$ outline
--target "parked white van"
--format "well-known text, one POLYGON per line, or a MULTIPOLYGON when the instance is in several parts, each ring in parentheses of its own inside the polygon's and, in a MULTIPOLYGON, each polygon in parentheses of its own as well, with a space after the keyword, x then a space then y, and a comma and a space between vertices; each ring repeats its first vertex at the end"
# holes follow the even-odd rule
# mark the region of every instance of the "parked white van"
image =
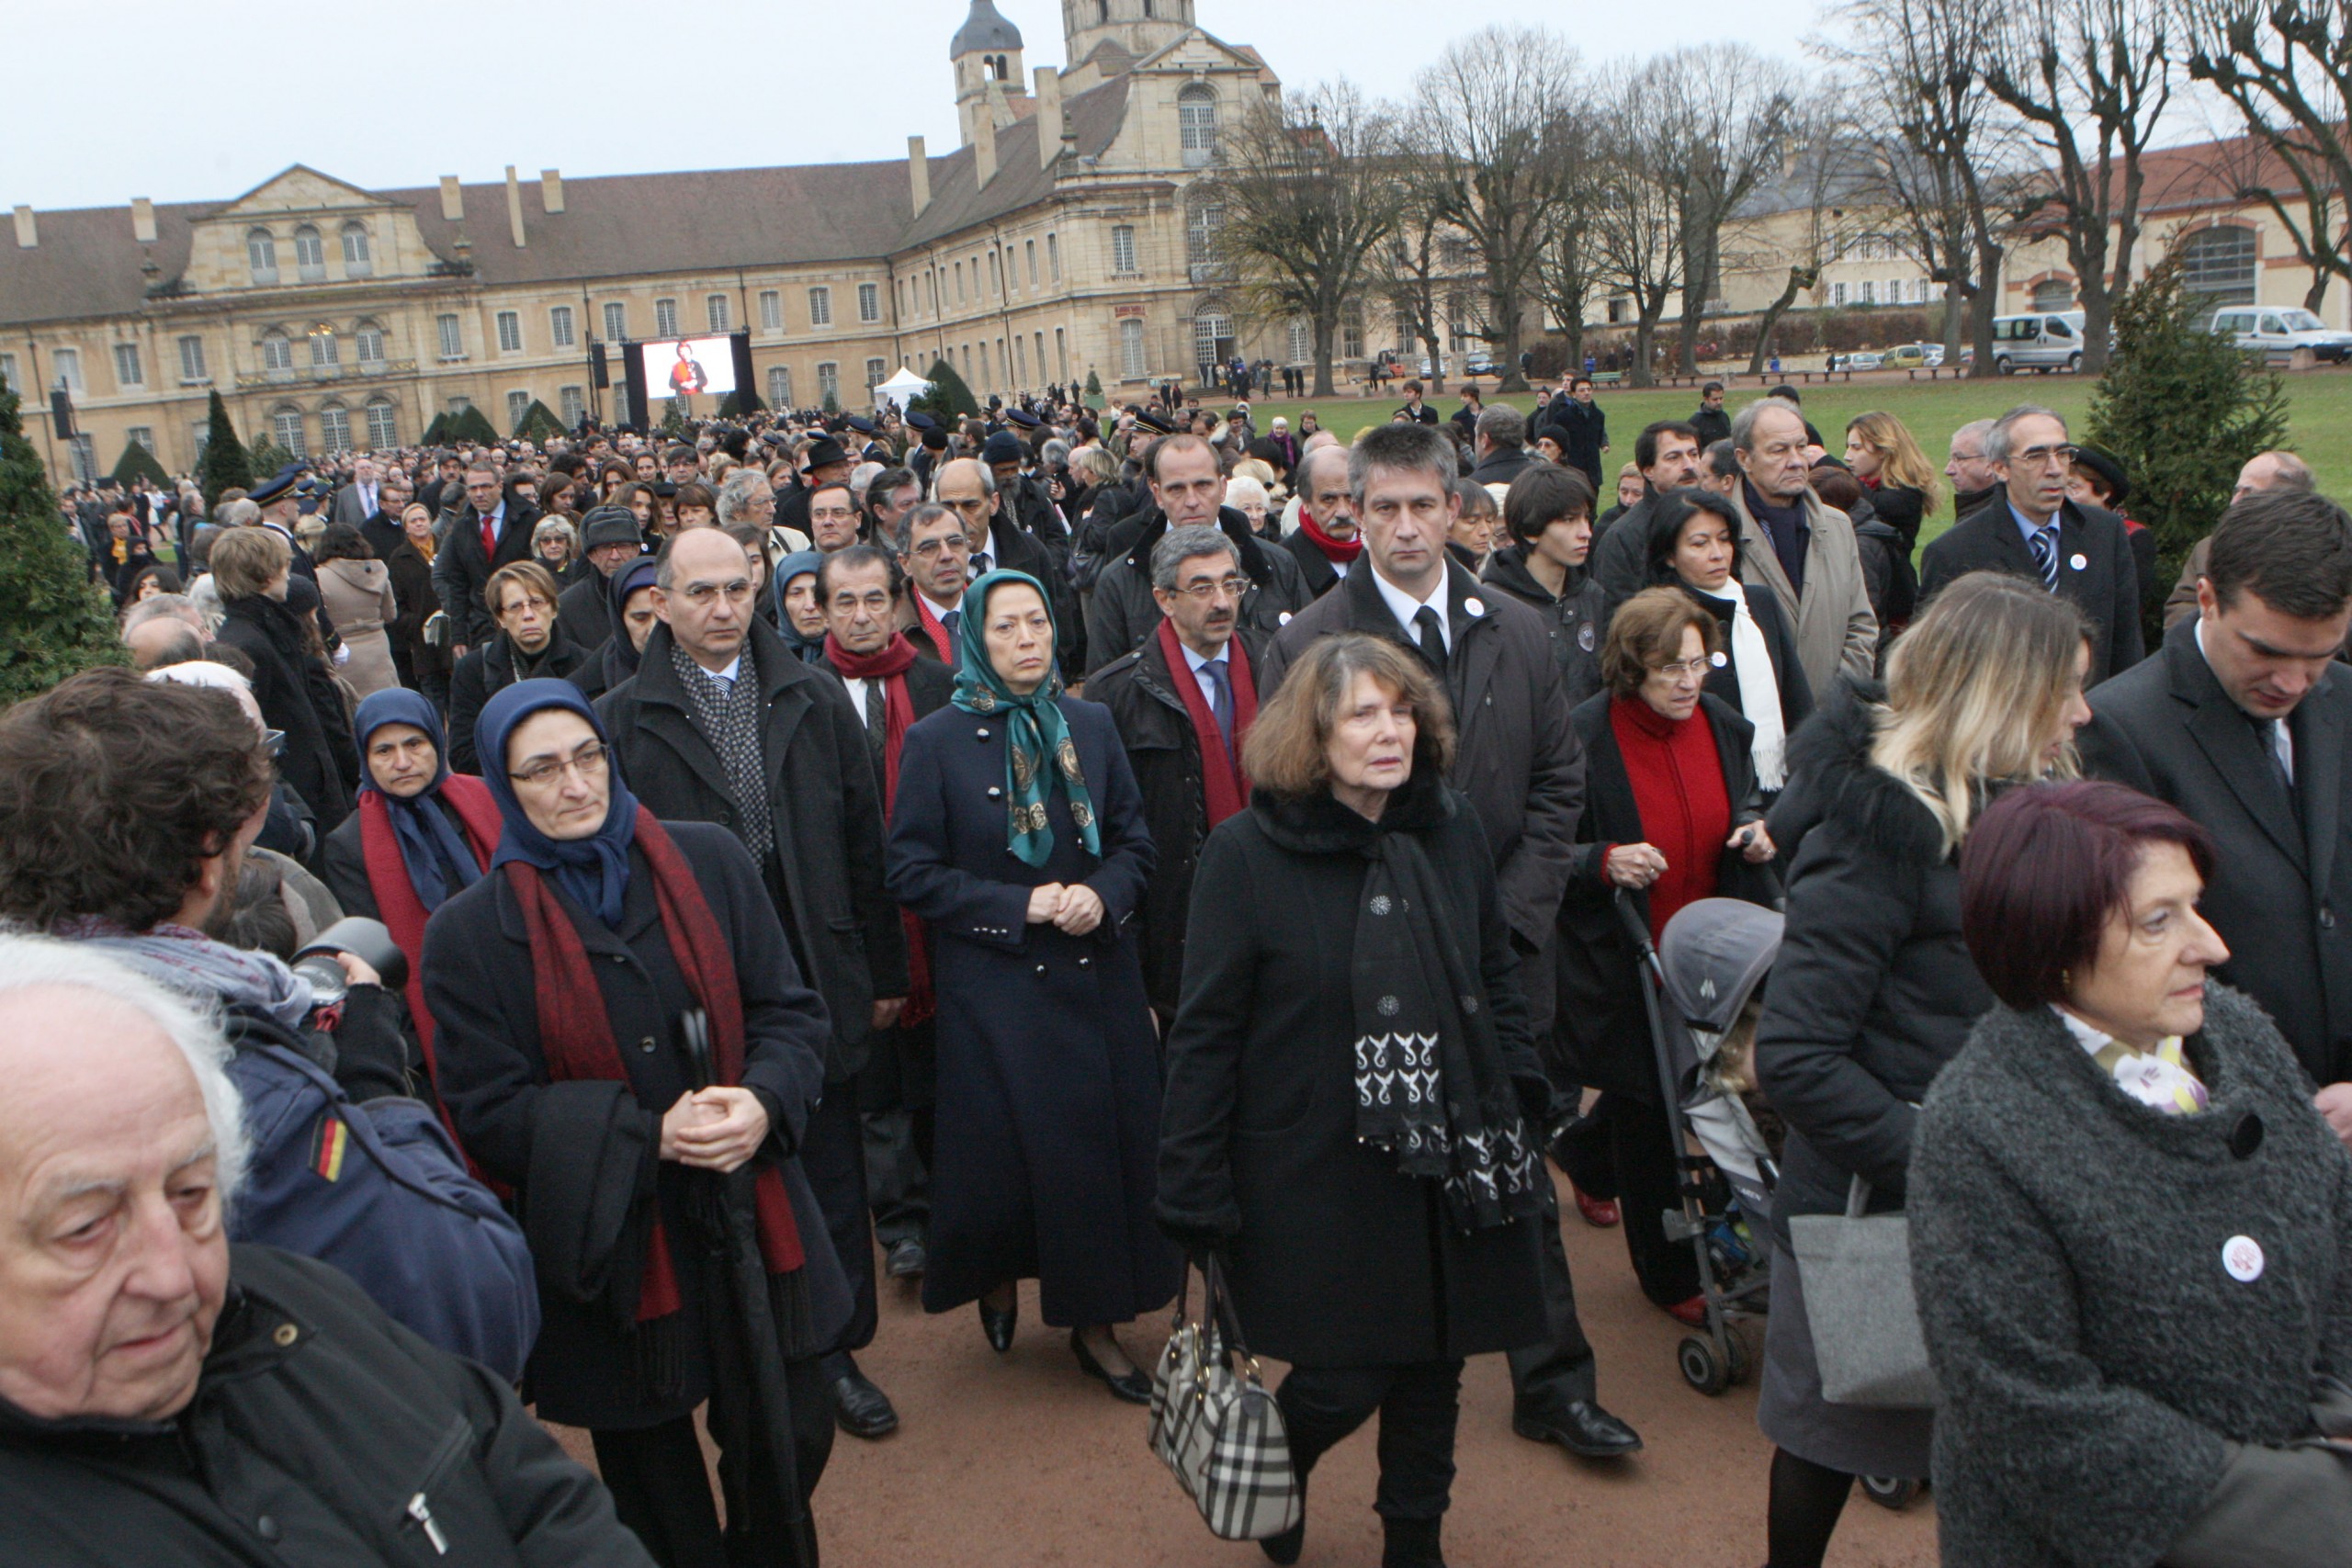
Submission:
POLYGON ((1992 348, 1996 369, 2005 376, 2020 369, 2080 371, 2084 314, 2078 310, 2000 316, 1994 320, 1992 348))
POLYGON ((2211 322, 2213 332, 2233 336, 2235 347, 2249 351, 2259 351, 2275 359, 2290 359, 2297 349, 2309 349, 2317 360, 2341 362, 2352 355, 2352 333, 2328 328, 2318 315, 2303 308, 2229 307, 2216 310, 2211 322))

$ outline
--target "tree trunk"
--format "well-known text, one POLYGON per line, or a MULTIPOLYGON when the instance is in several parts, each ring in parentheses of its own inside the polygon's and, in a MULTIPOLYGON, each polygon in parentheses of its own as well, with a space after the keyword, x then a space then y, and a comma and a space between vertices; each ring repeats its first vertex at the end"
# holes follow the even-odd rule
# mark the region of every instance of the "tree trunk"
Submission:
POLYGON ((1311 322, 1314 336, 1313 350, 1315 370, 1311 395, 1320 399, 1334 396, 1331 373, 1337 321, 1317 319, 1311 322))
POLYGON ((1940 338, 1947 366, 1959 368, 1962 338, 1965 328, 1965 316, 1970 296, 1958 286, 1947 284, 1944 300, 1944 321, 1940 338))
POLYGON ((1718 247, 1711 241, 1702 241, 1694 265, 1686 268, 1686 292, 1684 297, 1678 359, 1679 374, 1696 378, 1698 371, 1699 333, 1704 322, 1706 301, 1713 297, 1719 269, 1718 247))
POLYGON ((1652 368, 1653 352, 1657 325, 1663 311, 1662 297, 1654 308, 1646 299, 1643 301, 1637 318, 1632 364, 1626 372, 1625 385, 1635 388, 1653 388, 1657 383, 1652 368))
POLYGON ((2080 299, 2085 317, 2080 352, 2082 355, 2080 368, 2085 375, 2104 373, 2110 356, 2112 306, 2102 280, 2094 279, 2089 288, 2080 290, 2080 299))
POLYGON ((1759 376, 1763 375, 1770 350, 1772 336, 1781 319, 1805 285, 1810 269, 1792 265, 1782 291, 1766 309, 1759 321, 1757 341, 1749 360, 1748 374, 1759 376))
POLYGON ((1979 239, 1977 245, 1979 288, 1972 303, 1971 336, 1975 355, 1970 378, 1986 378, 1997 374, 1993 356, 1993 322, 1998 309, 2003 246, 1979 239))
POLYGON ((1490 302, 1495 321, 1501 334, 1498 348, 1499 383, 1497 390, 1501 393, 1522 392, 1528 390, 1528 383, 1519 361, 1521 351, 1522 321, 1518 300, 1498 292, 1490 292, 1490 302))

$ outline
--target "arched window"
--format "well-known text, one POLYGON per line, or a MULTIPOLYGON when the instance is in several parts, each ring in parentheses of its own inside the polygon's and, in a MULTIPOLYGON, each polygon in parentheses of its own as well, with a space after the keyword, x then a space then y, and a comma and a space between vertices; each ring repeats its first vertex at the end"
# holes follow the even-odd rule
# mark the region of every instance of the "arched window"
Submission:
POLYGON ((323 280, 325 275, 323 244, 317 228, 306 224, 298 228, 295 234, 295 245, 299 277, 305 281, 323 280))
POLYGON ((2035 285, 2032 293, 2032 309, 2041 311, 2058 311, 2074 308, 2075 293, 2071 281, 2064 278, 2050 278, 2035 285))
POLYGON ((295 457, 306 457, 308 452, 302 412, 297 408, 288 405, 274 411, 271 417, 274 443, 295 457))
POLYGON ((349 276, 367 276, 372 275, 372 258, 368 231, 363 223, 355 220, 345 223, 340 233, 345 275, 349 276))
POLYGON ((257 286, 277 283, 277 266, 274 235, 266 229, 256 228, 249 231, 247 239, 249 265, 253 280, 257 286))
POLYGON ((330 325, 321 323, 311 328, 308 335, 310 345, 311 366, 316 368, 333 367, 340 363, 339 344, 335 333, 330 325))
POLYGON ((2214 307, 2252 305, 2256 302, 2257 234, 2251 227, 2224 225, 2201 230, 2188 236, 2179 244, 2183 288, 2214 307))
POLYGON ((1187 167, 1203 167, 1214 163, 1216 155, 1217 106, 1215 93, 1204 84, 1190 85, 1179 92, 1178 102, 1182 164, 1187 167))
POLYGON ((370 400, 366 408, 368 443, 370 448, 390 448, 398 446, 396 405, 388 398, 379 396, 370 400))
POLYGON ((1234 350, 1234 336, 1231 320, 1221 302, 1208 301, 1197 306, 1193 320, 1196 365, 1202 368, 1205 380, 1208 369, 1224 365, 1234 350))
POLYGON ((273 328, 266 332, 261 340, 262 368, 266 372, 292 371, 293 367, 293 351, 290 339, 280 330, 273 328))
POLYGON ((322 448, 329 452, 349 451, 352 447, 350 422, 347 410, 339 402, 331 402, 321 410, 322 448))
POLYGON ((386 359, 384 330, 372 320, 363 320, 357 323, 355 333, 356 361, 363 367, 380 367, 386 359))

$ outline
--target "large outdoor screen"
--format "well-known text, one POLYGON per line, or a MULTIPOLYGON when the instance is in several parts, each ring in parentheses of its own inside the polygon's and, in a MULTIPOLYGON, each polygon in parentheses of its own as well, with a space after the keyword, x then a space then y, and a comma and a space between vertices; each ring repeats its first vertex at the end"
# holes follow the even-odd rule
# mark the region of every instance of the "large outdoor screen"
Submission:
POLYGON ((642 344, 643 364, 650 390, 655 398, 708 395, 720 398, 737 389, 732 343, 729 335, 714 335, 697 338, 648 341, 642 344))

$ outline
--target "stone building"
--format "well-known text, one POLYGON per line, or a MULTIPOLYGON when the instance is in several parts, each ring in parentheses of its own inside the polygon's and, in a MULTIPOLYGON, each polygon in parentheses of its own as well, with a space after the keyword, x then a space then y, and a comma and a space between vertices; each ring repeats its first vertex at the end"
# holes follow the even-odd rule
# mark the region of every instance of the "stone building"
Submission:
POLYGON ((211 390, 220 391, 239 432, 307 455, 412 444, 436 414, 472 406, 510 430, 536 399, 569 423, 589 413, 619 418, 623 357, 608 354, 612 388, 594 385, 593 346, 747 330, 758 393, 773 406, 868 406, 867 389, 904 365, 921 372, 947 356, 982 399, 1096 377, 1112 396, 1233 357, 1301 358, 1297 333, 1243 338, 1206 251, 1218 214, 1186 190, 1216 159, 1219 129, 1281 88, 1261 57, 1201 30, 1192 0, 1062 0, 1066 67, 1025 68, 1022 33, 987 0, 974 0, 949 48, 961 145, 938 156, 911 136, 904 161, 567 179, 560 173, 371 192, 299 164, 232 200, 42 211, 16 208, 13 239, 0 231, 0 376, 24 392, 26 429, 59 482, 112 469, 129 442, 143 445, 175 473, 196 466, 211 390), (43 394, 67 391, 81 434, 59 441, 43 394))

